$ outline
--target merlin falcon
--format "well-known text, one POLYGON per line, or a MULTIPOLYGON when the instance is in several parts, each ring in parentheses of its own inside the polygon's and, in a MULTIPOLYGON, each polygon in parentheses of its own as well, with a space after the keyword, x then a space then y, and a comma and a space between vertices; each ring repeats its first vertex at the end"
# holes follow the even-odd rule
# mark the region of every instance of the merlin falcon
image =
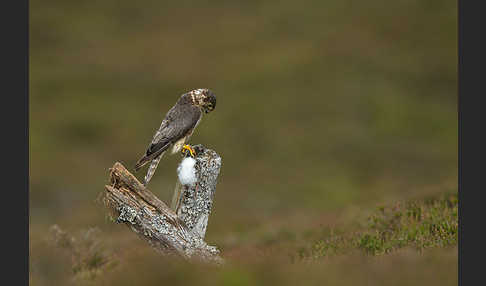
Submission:
POLYGON ((172 146, 172 155, 180 151, 184 152, 188 152, 194 157, 195 153, 191 146, 185 144, 186 143, 199 123, 204 113, 208 113, 215 109, 216 103, 216 97, 212 91, 208 89, 196 89, 182 95, 176 103, 167 113, 144 155, 139 160, 134 167, 136 172, 145 165, 150 162, 150 166, 144 179, 144 185, 147 185, 154 173, 164 153, 172 146))

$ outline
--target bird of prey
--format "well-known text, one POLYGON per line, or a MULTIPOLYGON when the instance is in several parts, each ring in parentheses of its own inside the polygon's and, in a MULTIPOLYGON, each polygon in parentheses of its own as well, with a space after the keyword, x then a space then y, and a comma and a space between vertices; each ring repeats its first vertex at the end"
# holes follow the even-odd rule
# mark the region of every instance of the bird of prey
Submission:
POLYGON ((154 173, 164 153, 172 146, 172 155, 180 151, 185 152, 189 152, 191 156, 195 157, 195 152, 190 145, 185 144, 202 118, 203 114, 211 112, 216 107, 216 96, 210 89, 196 89, 182 95, 173 107, 167 113, 145 153, 136 164, 134 168, 136 172, 147 163, 151 162, 144 180, 144 185, 147 185, 154 173))

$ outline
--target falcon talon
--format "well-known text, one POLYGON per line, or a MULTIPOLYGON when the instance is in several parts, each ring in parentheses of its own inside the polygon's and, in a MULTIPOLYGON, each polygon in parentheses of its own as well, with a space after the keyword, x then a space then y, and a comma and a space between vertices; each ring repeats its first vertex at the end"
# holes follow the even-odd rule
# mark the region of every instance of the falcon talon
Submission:
POLYGON ((190 156, 194 158, 196 155, 196 151, 189 145, 185 144, 182 148, 182 152, 186 157, 188 152, 189 152, 190 156))

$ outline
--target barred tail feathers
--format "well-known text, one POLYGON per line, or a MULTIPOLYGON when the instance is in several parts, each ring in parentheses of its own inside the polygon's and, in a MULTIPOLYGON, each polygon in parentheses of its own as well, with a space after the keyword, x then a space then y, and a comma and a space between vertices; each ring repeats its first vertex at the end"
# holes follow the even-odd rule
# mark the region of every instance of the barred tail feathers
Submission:
POLYGON ((135 164, 134 168, 135 172, 139 171, 140 167, 141 168, 150 161, 150 158, 145 156, 143 157, 135 164))
POLYGON ((144 185, 147 185, 150 180, 155 172, 156 168, 157 168, 159 163, 165 152, 164 152, 159 155, 159 156, 152 160, 149 167, 147 171, 147 173, 144 179, 144 185))

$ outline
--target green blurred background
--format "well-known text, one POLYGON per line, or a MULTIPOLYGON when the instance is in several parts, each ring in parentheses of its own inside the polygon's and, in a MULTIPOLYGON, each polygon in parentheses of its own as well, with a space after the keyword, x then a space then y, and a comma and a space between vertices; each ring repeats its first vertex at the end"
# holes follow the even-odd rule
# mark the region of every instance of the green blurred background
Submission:
MULTIPOLYGON (((273 282, 291 286, 304 279, 346 285, 456 285, 457 254, 452 250, 433 250, 426 254, 402 253, 387 259, 385 263, 360 257, 347 257, 321 264, 297 265, 287 261, 307 241, 305 234, 323 228, 354 222, 378 205, 456 190, 457 176, 457 1, 414 0, 382 1, 152 1, 37 1, 30 1, 30 278, 32 285, 61 285, 70 283, 69 259, 58 254, 47 242, 48 227, 54 224, 74 233, 80 229, 99 227, 104 246, 119 253, 122 271, 107 273, 105 284, 141 285, 200 283, 206 285, 253 285, 273 282), (95 200, 108 180, 108 169, 118 160, 130 169, 143 153, 165 114, 181 94, 195 88, 211 88, 218 97, 217 109, 205 117, 191 138, 191 144, 202 144, 218 152, 223 160, 213 213, 210 218, 206 241, 221 248, 230 266, 221 270, 172 262, 153 254, 149 246, 124 226, 112 224, 105 217, 106 212, 95 200), (287 246, 288 236, 302 238, 287 246)), ((148 187, 165 202, 171 201, 179 156, 165 156, 148 187)))

